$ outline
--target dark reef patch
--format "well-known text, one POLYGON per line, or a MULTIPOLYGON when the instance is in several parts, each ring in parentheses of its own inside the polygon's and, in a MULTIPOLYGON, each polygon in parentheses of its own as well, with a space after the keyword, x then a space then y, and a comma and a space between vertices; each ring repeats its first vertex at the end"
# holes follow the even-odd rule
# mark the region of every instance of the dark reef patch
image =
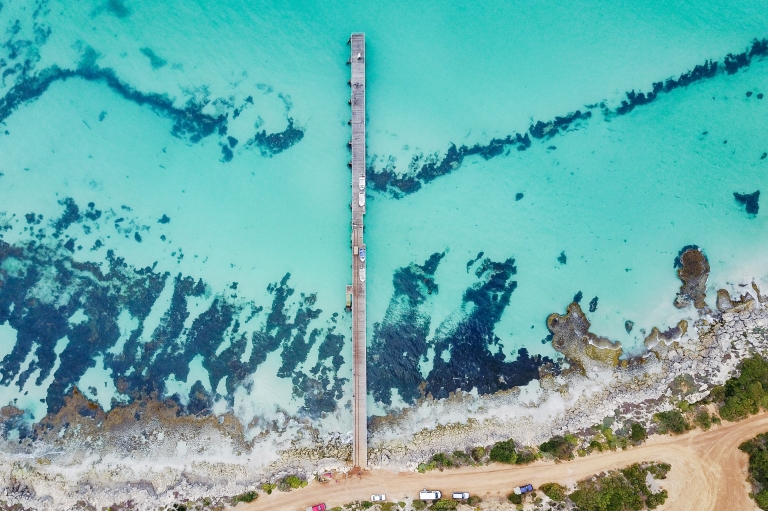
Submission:
POLYGON ((744 207, 747 214, 753 216, 757 215, 759 208, 759 200, 760 192, 759 190, 752 193, 744 194, 739 193, 735 192, 733 194, 735 199, 737 203, 744 207))
MULTIPOLYGON (((50 244, 23 241, 14 246, 0 239, 0 324, 7 322, 15 331, 17 340, 11 352, 0 361, 0 384, 8 385, 16 379, 20 388, 36 373, 37 385, 53 373, 46 399, 51 414, 60 409, 84 373, 101 357, 119 392, 130 401, 164 394, 167 378, 187 381, 192 360, 200 356, 214 390, 226 377, 227 401, 238 386, 252 387, 250 376, 269 354, 280 349, 282 361, 279 376, 292 380, 295 396, 305 398, 303 412, 315 418, 334 410, 347 380, 337 376, 344 361, 341 354, 345 339, 331 322, 324 326, 317 323, 321 311, 312 307, 317 298, 313 293, 294 300, 294 291, 288 284, 290 274, 268 288, 273 300, 269 310, 237 295, 235 285, 217 295, 202 280, 180 274, 172 277, 151 267, 135 268, 108 249, 105 264, 72 260, 73 237, 65 243, 50 237, 50 244), (126 310, 137 323, 118 354, 112 350, 120 337, 118 319, 126 310), (319 361, 311 371, 302 367, 314 342, 320 342, 319 361), (148 331, 145 322, 154 306, 164 310, 158 324, 148 331), (202 312, 192 317, 188 303, 208 300, 202 312), (157 303, 167 285, 171 291, 169 303, 157 303), (81 310, 84 320, 72 324, 69 319, 81 310), (34 360, 22 371, 24 361, 33 353, 34 360), (253 319, 262 313, 263 326, 253 319)), ((175 397, 184 413, 208 414, 215 396, 205 388, 208 382, 191 382, 189 395, 175 397)), ((51 223, 60 237, 68 238, 70 226, 86 227, 102 218, 83 216, 73 199, 62 199, 63 214, 51 223)), ((117 226, 135 222, 127 217, 117 226)), ((86 211, 95 212, 95 204, 90 203, 86 211)))
POLYGON ((558 261, 561 265, 565 265, 567 262, 567 257, 564 251, 561 251, 561 252, 557 259, 558 261))
MULTIPOLYGON (((749 49, 739 54, 728 54, 721 62, 709 60, 676 77, 653 83, 650 90, 643 92, 633 90, 626 92, 626 98, 613 110, 603 103, 587 105, 585 111, 577 110, 549 121, 535 121, 524 135, 517 133, 501 138, 494 138, 485 145, 477 144, 471 147, 450 144, 445 155, 414 156, 406 171, 397 172, 392 156, 386 160, 384 168, 376 169, 376 156, 371 158, 366 172, 367 178, 375 190, 388 193, 396 198, 418 191, 422 186, 459 168, 466 156, 477 155, 487 160, 503 154, 507 147, 515 147, 519 152, 531 148, 531 138, 546 141, 591 118, 594 109, 598 109, 606 119, 628 114, 637 107, 651 103, 660 95, 714 77, 719 73, 733 74, 749 65, 757 59, 768 55, 768 39, 754 39, 749 49)), ((550 145, 549 151, 555 147, 550 145)))
POLYGON ((153 50, 147 47, 140 48, 140 52, 148 58, 150 62, 151 67, 155 70, 159 69, 163 67, 167 64, 167 61, 158 56, 153 50))
POLYGON ((516 193, 515 197, 515 201, 519 201, 523 199, 524 198, 524 194, 522 193, 516 193))
POLYGON ((257 147, 262 155, 269 157, 280 153, 288 149, 297 143, 304 137, 304 130, 295 127, 292 118, 288 118, 288 124, 285 130, 281 132, 268 134, 263 130, 254 134, 256 135, 245 144, 248 146, 253 146, 257 147))
MULTIPOLYGON (((172 99, 162 94, 141 92, 118 78, 115 70, 99 67, 96 63, 99 55, 92 48, 87 48, 84 52, 79 66, 73 69, 65 69, 54 65, 38 71, 34 67, 35 60, 29 58, 14 68, 15 82, 0 100, 0 122, 4 121, 20 106, 35 100, 44 94, 52 84, 77 78, 92 82, 104 84, 124 99, 140 106, 147 106, 157 114, 172 121, 173 125, 171 132, 175 136, 196 143, 206 137, 216 134, 222 137, 226 135, 229 114, 210 115, 203 113, 203 109, 211 102, 207 98, 198 103, 190 99, 183 107, 177 107, 172 99)), ((265 130, 256 133, 250 143, 255 145, 263 155, 270 156, 289 148, 303 138, 303 130, 293 127, 293 120, 288 118, 288 128, 284 132, 267 134, 265 130)), ((141 52, 148 57, 153 68, 162 67, 166 63, 148 48, 142 48, 141 52)), ((231 145, 232 141, 228 138, 223 143, 231 145)), ((225 151, 225 159, 229 155, 225 151)))
POLYGON ((422 265, 414 264, 398 269, 393 277, 394 293, 382 322, 373 324, 373 336, 368 352, 367 363, 368 385, 369 392, 375 399, 388 405, 392 403, 392 390, 397 389, 400 397, 407 403, 412 403, 421 396, 419 386, 423 380, 419 365, 426 357, 429 346, 427 339, 430 329, 430 317, 420 309, 430 294, 437 293, 438 289, 433 280, 435 272, 444 255, 436 252, 422 265))
POLYGON ((589 303, 589 310, 590 312, 594 312, 597 310, 598 302, 598 298, 596 295, 589 303))
MULTIPOLYGON (((552 362, 545 358, 529 356, 525 349, 518 350, 517 359, 509 360, 502 350, 501 341, 492 331, 501 317, 517 284, 512 278, 516 273, 513 258, 497 263, 485 257, 477 266, 474 273, 479 280, 464 292, 463 305, 469 312, 456 323, 437 327, 434 340, 427 340, 430 330, 430 319, 424 308, 431 290, 437 291, 437 285, 433 283, 434 273, 444 254, 435 253, 422 265, 413 264, 397 271, 394 278, 395 291, 383 322, 375 325, 368 361, 368 384, 374 399, 386 404, 392 404, 392 393, 395 388, 404 402, 411 403, 425 395, 442 398, 459 389, 468 391, 475 388, 483 395, 525 384, 538 376, 538 369, 543 363, 552 362), (428 362, 427 355, 430 347, 434 348, 433 366, 426 378, 422 376, 420 364, 428 362)), ((467 264, 468 269, 480 260, 482 254, 467 264)))
POLYGON ((583 294, 582 291, 578 291, 574 297, 573 300, 573 302, 579 304, 583 298, 583 294))

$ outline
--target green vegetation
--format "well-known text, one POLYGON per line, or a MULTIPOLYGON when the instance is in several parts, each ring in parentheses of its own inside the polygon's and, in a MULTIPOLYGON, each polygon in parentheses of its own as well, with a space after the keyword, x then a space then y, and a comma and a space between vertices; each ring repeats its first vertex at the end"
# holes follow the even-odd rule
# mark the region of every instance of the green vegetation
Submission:
POLYGON ((658 474, 662 479, 669 469, 669 465, 659 464, 642 465, 634 464, 629 467, 607 475, 582 481, 577 484, 577 489, 568 496, 579 511, 638 511, 646 509, 653 509, 664 502, 668 493, 664 490, 653 494, 646 484, 647 473, 658 474))
POLYGON ((412 506, 414 510, 418 511, 426 509, 427 505, 427 503, 421 500, 415 500, 412 502, 412 506))
POLYGON ((654 414, 653 420, 659 424, 659 433, 669 433, 677 435, 681 434, 690 429, 690 425, 679 410, 673 410, 654 414))
POLYGON ((258 498, 258 495, 256 491, 250 491, 239 495, 232 497, 231 502, 232 505, 235 505, 240 502, 248 503, 252 502, 258 498))
POLYGON ((458 505, 457 501, 450 499, 442 499, 435 501, 432 505, 430 509, 437 511, 451 511, 456 509, 458 505))
POLYGON ((481 497, 474 495, 473 495, 467 500, 467 504, 471 506, 475 506, 479 505, 482 501, 481 497))
POLYGON ((729 379, 724 385, 713 388, 710 394, 711 400, 722 404, 719 408, 719 414, 724 420, 737 421, 757 413, 762 409, 768 408, 768 361, 759 355, 755 355, 743 361, 739 366, 740 373, 738 377, 729 379))
POLYGON ((748 468, 753 489, 753 491, 750 495, 757 503, 760 509, 768 510, 768 433, 763 433, 750 440, 743 443, 739 446, 740 450, 748 454, 749 458, 749 464, 748 468))
POLYGON ((523 499, 523 495, 518 495, 514 493, 512 493, 507 496, 508 501, 513 504, 522 504, 523 499))
POLYGON ((278 483, 277 488, 281 491, 290 491, 293 489, 301 488, 307 486, 308 482, 302 479, 296 475, 289 475, 282 480, 278 483))
POLYGON ((567 435, 563 436, 557 436, 553 437, 548 441, 540 445, 540 450, 551 455, 560 460, 567 460, 573 458, 575 449, 578 444, 578 439, 572 435, 567 435))
POLYGON ((705 431, 711 428, 712 422, 711 416, 706 409, 702 407, 697 412, 694 419, 694 423, 701 427, 705 431))
POLYGON ((630 431, 630 439, 634 442, 639 442, 644 441, 647 437, 647 430, 641 424, 637 423, 632 423, 630 431))
POLYGON ((432 456, 432 461, 438 465, 436 466, 443 467, 450 467, 454 465, 450 457, 444 453, 439 453, 432 456))
POLYGON ((490 460, 497 462, 511 464, 515 464, 517 460, 517 454, 514 442, 512 439, 495 443, 490 452, 490 460))
POLYGON ((266 483, 262 484, 262 490, 266 492, 270 496, 272 492, 277 486, 277 485, 270 483, 266 483))
POLYGON ((554 501, 559 502, 563 502, 567 495, 565 487, 559 484, 555 483, 547 483, 540 486, 539 489, 548 497, 554 501))
POLYGON ((486 453, 486 451, 484 447, 480 446, 481 447, 476 447, 472 449, 471 454, 472 460, 473 458, 475 462, 480 462, 485 457, 486 453))
POLYGON ((372 502, 368 501, 362 501, 360 504, 363 509, 368 509, 372 507, 373 507, 374 504, 372 502))

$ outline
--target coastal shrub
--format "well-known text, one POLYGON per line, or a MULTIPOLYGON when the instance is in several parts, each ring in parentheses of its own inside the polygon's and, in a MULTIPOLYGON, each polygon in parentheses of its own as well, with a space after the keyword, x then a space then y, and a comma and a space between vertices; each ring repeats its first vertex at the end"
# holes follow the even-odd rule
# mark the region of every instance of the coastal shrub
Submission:
POLYGON ((432 462, 426 463, 420 463, 417 468, 418 472, 422 473, 433 470, 433 469, 437 468, 437 463, 433 461, 432 462))
POLYGON ((420 500, 415 500, 412 502, 412 506, 414 510, 419 511, 426 509, 427 505, 428 504, 424 501, 420 500))
POLYGON ((540 451, 553 455, 556 459, 565 460, 574 458, 574 453, 578 440, 570 434, 570 438, 559 436, 552 437, 549 441, 542 443, 539 447, 540 451))
POLYGON ((645 427, 638 423, 632 423, 630 430, 630 439, 634 442, 639 442, 644 441, 647 437, 647 431, 645 427))
POLYGON ((251 491, 232 497, 232 505, 235 505, 240 502, 248 503, 252 502, 258 498, 258 495, 256 491, 251 491))
POLYGON ((530 448, 525 448, 517 452, 517 458, 515 463, 519 465, 523 465, 528 464, 536 460, 536 455, 530 448))
POLYGON ((662 433, 681 434, 690 429, 690 426, 683 415, 679 410, 672 410, 654 414, 653 418, 659 425, 659 432, 662 433))
POLYGON ((490 460, 497 462, 511 464, 515 463, 517 459, 517 454, 514 442, 512 439, 495 443, 490 452, 490 460))
POLYGON ((737 421, 759 412, 760 410, 768 407, 768 362, 761 355, 755 355, 743 361, 738 367, 740 372, 739 376, 727 380, 724 386, 718 386, 712 389, 710 397, 713 401, 723 403, 719 408, 719 414, 724 420, 737 421))
POLYGON ((577 484, 577 489, 568 496, 579 511, 638 511, 648 508, 652 509, 665 501, 667 496, 666 490, 653 494, 646 483, 646 478, 652 465, 646 465, 634 464, 624 469, 601 476, 582 481, 577 484))
POLYGON ((705 431, 711 428, 712 423, 710 415, 705 408, 700 408, 697 412, 693 421, 705 431))
POLYGON ((478 496, 474 495, 471 495, 467 501, 467 504, 471 506, 476 506, 478 505, 482 502, 482 498, 478 496))
POLYGON ((372 502, 368 501, 362 501, 360 504, 363 509, 368 509, 372 507, 373 507, 374 504, 372 502))
POLYGON ((262 484, 262 490, 266 492, 270 496, 272 492, 276 487, 276 485, 271 483, 266 483, 262 484))
POLYGON ((453 465, 453 463, 449 456, 444 453, 437 453, 432 457, 432 461, 436 463, 439 467, 449 467, 453 465))
POLYGON ((748 470, 753 490, 754 491, 750 494, 760 508, 764 510, 768 510, 768 433, 763 433, 750 440, 743 443, 739 446, 740 450, 748 454, 749 458, 748 470))
POLYGON ((564 501, 566 497, 566 488, 558 483, 546 483, 538 487, 542 492, 553 501, 560 502, 564 501))
POLYGON ((307 486, 308 482, 295 475, 289 475, 282 480, 277 486, 279 490, 284 491, 289 491, 293 489, 301 488, 307 486))
POLYGON ((671 465, 664 463, 654 463, 647 466, 647 471, 656 479, 665 479, 667 474, 671 468, 671 465))
POLYGON ((476 447, 472 449, 471 453, 471 457, 477 462, 480 462, 484 458, 486 454, 486 450, 484 447, 480 446, 481 447, 476 447))
POLYGON ((471 463, 471 459, 469 455, 465 452, 456 450, 457 451, 453 451, 452 456, 454 460, 459 462, 460 463, 471 463))
POLYGON ((437 511, 451 511, 456 509, 458 505, 457 501, 450 499, 442 499, 435 501, 432 505, 430 509, 437 511))
POLYGON ((513 504, 522 504, 523 497, 522 495, 518 495, 513 492, 507 496, 508 501, 513 504))

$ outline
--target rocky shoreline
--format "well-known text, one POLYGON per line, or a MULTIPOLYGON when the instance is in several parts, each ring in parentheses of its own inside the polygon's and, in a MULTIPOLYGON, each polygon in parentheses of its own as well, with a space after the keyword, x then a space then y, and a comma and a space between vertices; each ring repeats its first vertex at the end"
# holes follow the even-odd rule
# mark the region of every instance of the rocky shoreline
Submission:
MULTIPOLYGON (((570 304, 565 315, 553 314, 546 321, 553 336, 553 346, 567 358, 564 367, 542 366, 539 379, 526 386, 490 395, 457 392, 440 401, 427 397, 399 414, 373 418, 369 426, 369 468, 402 471, 412 470, 438 452, 458 450, 512 438, 520 445, 537 445, 555 435, 581 432, 596 424, 610 423, 615 430, 632 420, 652 427, 651 418, 655 412, 671 409, 681 398, 693 403, 707 396, 711 388, 730 377, 741 360, 768 348, 768 300, 753 283, 752 292, 734 299, 726 290, 718 290, 716 310, 701 305, 707 275, 697 275, 685 268, 690 260, 701 272, 710 270, 696 254, 683 253, 679 275, 683 283, 677 301, 696 302, 697 317, 690 326, 685 320, 663 332, 655 328, 647 338, 645 354, 624 359, 620 345, 590 332, 590 325, 577 303, 570 304)), ((34 441, 8 439, 2 446, 0 504, 31 509, 100 509, 116 504, 133 509, 152 509, 182 501, 228 502, 228 498, 295 473, 307 478, 328 470, 347 471, 351 450, 349 439, 338 435, 324 436, 307 421, 287 416, 267 426, 254 438, 249 438, 235 416, 179 416, 172 404, 147 399, 106 413, 76 392, 58 414, 38 424, 34 441), (145 412, 151 420, 137 420, 145 412)), ((0 411, 5 422, 19 412, 7 406, 0 411)))

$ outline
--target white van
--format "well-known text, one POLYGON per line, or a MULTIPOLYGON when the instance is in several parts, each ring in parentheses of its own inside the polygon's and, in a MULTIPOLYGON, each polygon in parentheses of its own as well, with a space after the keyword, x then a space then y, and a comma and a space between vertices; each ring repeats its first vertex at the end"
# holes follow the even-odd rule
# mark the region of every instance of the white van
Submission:
POLYGON ((452 494, 452 498, 456 500, 464 500, 469 499, 470 495, 468 492, 453 492, 452 494))
POLYGON ((429 490, 425 488, 425 489, 420 492, 419 497, 422 500, 436 500, 441 498, 442 496, 441 492, 436 490, 429 490))

